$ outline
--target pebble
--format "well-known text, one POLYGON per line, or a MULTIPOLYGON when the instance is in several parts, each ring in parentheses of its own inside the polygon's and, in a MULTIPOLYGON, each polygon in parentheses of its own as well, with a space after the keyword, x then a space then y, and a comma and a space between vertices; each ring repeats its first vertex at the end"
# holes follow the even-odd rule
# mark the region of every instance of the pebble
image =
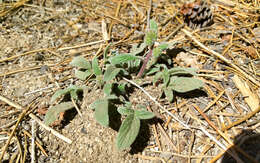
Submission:
POLYGON ((3 161, 4 160, 3 162, 7 161, 10 159, 10 154, 6 152, 3 157, 3 161))
POLYGON ((31 128, 29 124, 25 124, 23 127, 25 130, 30 131, 31 128))

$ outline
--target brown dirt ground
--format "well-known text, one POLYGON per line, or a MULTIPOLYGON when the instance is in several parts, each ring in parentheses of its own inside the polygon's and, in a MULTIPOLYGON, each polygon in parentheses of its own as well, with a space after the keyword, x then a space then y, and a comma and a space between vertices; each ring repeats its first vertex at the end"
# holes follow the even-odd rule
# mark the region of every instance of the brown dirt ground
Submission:
MULTIPOLYGON (((144 163, 149 162, 208 162, 224 151, 212 141, 197 127, 201 124, 207 127, 207 131, 217 138, 219 134, 214 130, 194 107, 194 104, 203 110, 224 90, 229 93, 234 104, 230 106, 230 99, 225 92, 206 114, 213 123, 220 129, 250 113, 252 108, 246 103, 245 98, 235 84, 232 79, 237 72, 231 69, 230 66, 210 55, 184 36, 183 32, 179 32, 168 41, 176 43, 168 53, 173 57, 174 65, 198 67, 201 71, 199 78, 205 81, 206 85, 202 91, 197 91, 187 94, 177 94, 175 102, 171 103, 160 97, 161 88, 151 84, 152 77, 145 77, 142 81, 148 83, 143 85, 144 89, 154 97, 167 109, 172 110, 177 108, 177 112, 171 112, 181 120, 194 128, 190 130, 183 129, 181 125, 160 110, 141 90, 134 88, 129 98, 133 105, 141 104, 147 106, 156 114, 157 118, 147 121, 143 121, 141 130, 136 142, 132 145, 131 149, 120 152, 116 150, 115 141, 118 129, 122 119, 113 116, 111 128, 104 128, 95 121, 92 110, 88 107, 94 100, 102 96, 100 89, 92 89, 84 92, 83 101, 79 103, 82 118, 74 110, 67 114, 63 123, 54 129, 71 139, 74 143, 68 144, 37 125, 37 135, 48 155, 47 157, 36 147, 36 162, 89 162, 109 162, 113 163, 134 162, 144 163)), ((114 0, 109 1, 101 0, 82 1, 66 0, 38 0, 28 2, 12 10, 6 14, 0 16, 0 94, 25 107, 34 101, 37 105, 34 112, 41 120, 45 117, 36 110, 44 110, 55 104, 50 103, 50 98, 56 90, 67 87, 71 84, 80 85, 87 84, 74 78, 73 79, 74 70, 68 64, 75 55, 82 55, 89 59, 98 53, 100 55, 108 44, 105 42, 87 46, 75 47, 87 43, 102 40, 102 32, 101 25, 102 19, 106 22, 111 33, 111 42, 116 43, 111 50, 122 52, 128 52, 132 44, 141 42, 146 28, 146 16, 149 9, 149 0, 138 0, 131 3, 114 0), (119 16, 116 16, 116 8, 120 4, 119 16), (137 6, 138 10, 132 6, 137 6), (63 47, 73 47, 66 49, 63 47)), ((242 68, 259 81, 260 58, 258 53, 260 48, 259 44, 260 40, 259 12, 254 9, 248 10, 242 5, 232 12, 229 5, 238 4, 237 0, 229 4, 211 1, 212 9, 215 16, 213 25, 205 30, 197 31, 197 37, 210 48, 221 54, 227 49, 233 29, 236 32, 233 37, 234 43, 224 56, 242 68), (242 27, 243 22, 248 24, 256 22, 255 26, 242 27), (231 25, 226 22, 229 15, 232 21, 231 25), (239 29, 232 28, 239 24, 239 29), (248 20, 244 19, 246 14, 248 20), (241 12, 236 11, 241 8, 241 12)), ((246 148, 239 146, 260 162, 260 140, 256 137, 247 136, 260 133, 259 114, 255 113, 252 117, 245 122, 225 131, 225 135, 236 144, 242 143, 238 136, 248 130, 253 131, 248 134, 242 135, 244 141, 253 139, 246 148)), ((164 27, 160 27, 159 40, 161 41, 178 27, 179 22, 172 17, 181 7, 185 1, 166 1, 154 0, 151 17, 161 24, 169 20, 164 27)), ((18 117, 20 112, 0 100, 1 111, 0 116, 0 148, 5 145, 6 132, 10 133, 14 122, 18 117)), ((22 129, 30 132, 32 120, 28 116, 19 124, 16 136, 23 147, 27 143, 29 144, 25 163, 30 161, 30 140, 26 141, 22 129)), ((12 159, 18 151, 16 141, 12 139, 3 160, 7 161, 12 159)), ((0 7, 0 11, 7 11, 16 1, 3 1, 0 7)), ((260 91, 259 87, 247 81, 251 91, 258 98, 260 91)), ((258 5, 253 2, 245 1, 252 8, 258 5)), ((223 138, 218 138, 221 143, 226 143, 223 138)))

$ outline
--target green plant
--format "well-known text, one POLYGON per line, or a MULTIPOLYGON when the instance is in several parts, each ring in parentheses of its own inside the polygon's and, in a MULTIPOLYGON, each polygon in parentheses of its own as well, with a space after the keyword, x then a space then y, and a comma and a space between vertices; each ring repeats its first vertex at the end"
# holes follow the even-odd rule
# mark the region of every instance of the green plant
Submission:
POLYGON ((153 20, 151 20, 150 23, 150 28, 146 34, 144 41, 145 45, 148 46, 149 50, 148 53, 143 61, 143 64, 137 76, 140 77, 142 76, 146 68, 147 64, 148 64, 149 69, 153 64, 157 63, 157 61, 160 57, 163 51, 167 49, 168 48, 168 44, 165 43, 159 44, 155 49, 154 46, 155 41, 156 43, 158 31, 158 27, 155 21, 153 20))
POLYGON ((164 80, 163 81, 163 86, 162 88, 165 95, 167 99, 171 102, 173 99, 173 91, 179 92, 180 93, 184 93, 195 90, 196 89, 202 88, 204 84, 201 80, 194 78, 190 77, 192 76, 196 76, 197 74, 196 72, 197 70, 193 68, 188 68, 176 67, 169 69, 164 65, 157 65, 149 71, 147 75, 155 74, 154 80, 153 83, 157 82, 160 79, 164 80))
MULTIPOLYGON (((71 102, 63 102, 54 106, 49 109, 48 110, 46 114, 44 119, 44 123, 47 125, 49 125, 56 121, 61 113, 73 108, 74 108, 74 104, 71 102)), ((56 91, 54 95, 52 96, 51 101, 52 102, 53 102, 62 96, 69 94, 71 99, 76 100, 76 102, 79 98, 78 97, 78 93, 83 91, 86 87, 81 87, 73 85, 72 85, 67 88, 56 91)))
POLYGON ((96 57, 93 58, 92 62, 88 61, 83 57, 79 56, 80 57, 75 57, 70 64, 73 66, 78 67, 78 68, 75 72, 75 77, 76 77, 82 80, 85 80, 93 74, 94 74, 95 78, 91 80, 96 80, 97 85, 99 86, 103 85, 103 76, 102 71, 98 64, 98 61, 96 57))
POLYGON ((120 127, 119 132, 117 136, 116 143, 118 149, 121 150, 128 148, 129 148, 136 138, 139 132, 140 126, 140 120, 143 119, 150 119, 154 117, 154 114, 145 110, 146 109, 136 110, 132 109, 132 107, 131 103, 127 103, 122 107, 120 107, 117 109, 120 114, 123 115, 127 116, 122 123, 120 127))
POLYGON ((51 99, 51 102, 53 102, 58 98, 67 94, 69 94, 71 98, 75 99, 73 100, 78 100, 78 93, 83 91, 86 87, 81 87, 74 85, 70 85, 68 88, 62 89, 55 92, 51 99))
MULTIPOLYGON (((138 66, 137 60, 141 60, 135 55, 140 52, 143 47, 139 47, 134 53, 128 54, 121 54, 113 56, 108 59, 104 69, 104 73, 101 72, 102 78, 104 96, 101 98, 93 102, 90 106, 94 111, 94 116, 97 121, 103 126, 108 127, 109 125, 109 107, 113 104, 113 100, 117 100, 120 98, 114 94, 113 90, 116 90, 123 94, 126 92, 126 83, 120 83, 114 79, 122 72, 121 76, 129 74, 126 70, 122 68, 126 63, 128 69, 138 66)), ((133 114, 129 114, 122 124, 119 130, 117 141, 117 145, 119 150, 127 148, 132 144, 138 134, 140 126, 140 119, 146 119, 154 117, 153 113, 143 110, 135 111, 131 109, 130 105, 125 105, 127 106, 119 108, 119 113, 123 114, 122 110, 131 110, 133 114)), ((91 68, 89 71, 92 72, 91 68)), ((79 67, 75 64, 73 65, 79 67)))
MULTIPOLYGON (((144 42, 138 47, 138 45, 133 45, 129 53, 120 54, 117 52, 113 52, 109 57, 108 54, 110 44, 105 48, 103 56, 103 63, 101 67, 96 57, 89 61, 82 57, 77 57, 72 60, 71 65, 77 68, 75 72, 75 77, 81 80, 89 79, 90 82, 95 82, 103 92, 102 97, 94 101, 90 106, 94 111, 94 116, 97 122, 104 126, 108 127, 110 119, 109 113, 111 106, 117 106, 118 104, 125 105, 118 107, 117 111, 122 115, 126 117, 120 127, 117 137, 116 143, 119 150, 122 150, 130 147, 138 135, 140 127, 140 120, 153 118, 154 114, 144 109, 133 109, 131 103, 124 98, 127 93, 128 82, 127 84, 121 79, 124 77, 129 77, 139 69, 140 69, 137 76, 140 77, 144 74, 149 75, 155 75, 154 79, 154 83, 162 79, 163 82, 162 87, 163 92, 169 101, 173 100, 173 91, 183 93, 203 87, 203 82, 191 76, 196 76, 196 69, 176 67, 169 69, 165 64, 158 64, 158 59, 165 59, 162 53, 170 46, 166 43, 162 43, 157 46, 154 45, 157 38, 158 28, 155 20, 150 20, 150 27, 145 36, 144 42), (144 58, 139 55, 141 54, 147 54, 144 58)), ((72 108, 73 106, 71 102, 61 103, 49 109, 49 113, 46 114, 45 118, 49 116, 51 120, 46 119, 46 123, 49 124, 56 119, 57 119, 60 112, 65 111, 72 108)), ((78 100, 77 91, 84 89, 81 87, 72 86, 58 91, 53 95, 52 100, 53 101, 65 94, 70 94, 72 100, 78 100)))
POLYGON ((71 102, 63 102, 61 103, 56 105, 48 109, 47 113, 45 115, 44 122, 46 125, 50 125, 54 123, 55 121, 59 119, 59 117, 60 113, 64 112, 70 109, 74 108, 74 104, 71 102))

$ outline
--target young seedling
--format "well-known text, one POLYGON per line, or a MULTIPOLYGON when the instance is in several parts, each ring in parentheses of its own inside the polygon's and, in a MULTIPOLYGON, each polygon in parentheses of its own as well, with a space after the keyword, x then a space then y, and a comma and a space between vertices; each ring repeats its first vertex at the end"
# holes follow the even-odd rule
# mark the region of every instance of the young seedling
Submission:
MULTIPOLYGON (((103 97, 93 102, 90 106, 94 111, 94 116, 97 122, 98 122, 103 126, 109 127, 109 107, 118 105, 118 102, 126 104, 118 108, 117 111, 122 115, 126 116, 120 127, 119 132, 117 136, 116 143, 118 149, 122 150, 130 147, 135 140, 139 132, 140 126, 140 121, 143 119, 149 119, 154 117, 154 114, 143 109, 132 109, 132 105, 122 96, 127 94, 126 88, 127 84, 121 81, 122 78, 128 76, 133 72, 141 67, 141 68, 137 76, 141 77, 148 66, 148 71, 147 75, 151 75, 155 74, 154 83, 161 79, 163 82, 163 92, 169 101, 173 101, 173 91, 183 93, 203 87, 203 83, 201 80, 191 77, 196 75, 196 70, 191 68, 185 68, 175 67, 170 69, 164 64, 158 64, 159 58, 164 60, 166 55, 161 55, 163 51, 167 49, 171 44, 162 43, 157 46, 154 45, 157 38, 158 28, 155 20, 150 20, 150 28, 145 37, 144 41, 140 46, 134 45, 129 53, 112 55, 107 56, 110 45, 107 46, 104 52, 103 59, 103 67, 100 66, 96 57, 91 61, 87 61, 84 57, 75 57, 70 64, 78 68, 75 72, 76 77, 82 80, 91 79, 88 81, 94 81, 98 86, 98 88, 103 88, 103 97), (144 59, 138 55, 145 51, 148 46, 148 52, 144 59)), ((60 113, 74 107, 73 102, 68 102, 64 103, 61 103, 51 108, 45 117, 46 124, 50 124, 57 119, 60 113)), ((73 86, 56 92, 52 97, 52 101, 66 94, 70 94, 72 100, 78 100, 77 92, 84 88, 73 86)))

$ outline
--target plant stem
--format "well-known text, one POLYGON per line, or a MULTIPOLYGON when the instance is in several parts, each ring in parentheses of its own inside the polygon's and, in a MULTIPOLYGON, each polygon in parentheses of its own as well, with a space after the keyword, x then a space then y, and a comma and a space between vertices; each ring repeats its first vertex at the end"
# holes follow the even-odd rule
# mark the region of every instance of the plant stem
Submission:
POLYGON ((143 62, 143 64, 137 76, 138 78, 142 76, 148 62, 152 56, 153 52, 152 48, 150 46, 149 48, 149 52, 146 56, 143 62))

